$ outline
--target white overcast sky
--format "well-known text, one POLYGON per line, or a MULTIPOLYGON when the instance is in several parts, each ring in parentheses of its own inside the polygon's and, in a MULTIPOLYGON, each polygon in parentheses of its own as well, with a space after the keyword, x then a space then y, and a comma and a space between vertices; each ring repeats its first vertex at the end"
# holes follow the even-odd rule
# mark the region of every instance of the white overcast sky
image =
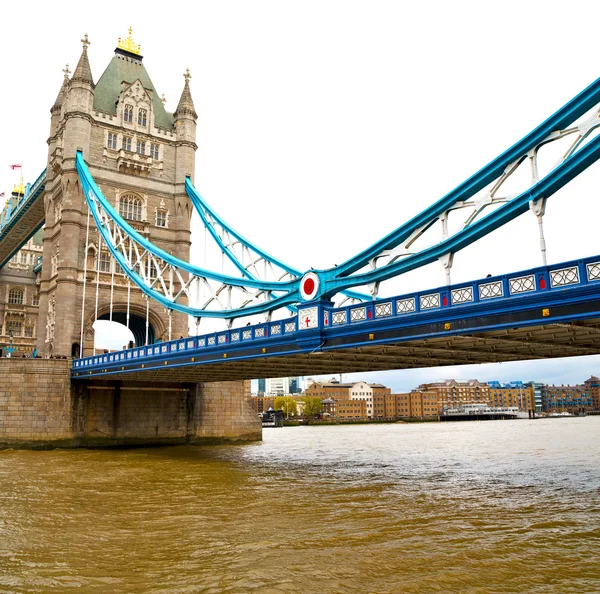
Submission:
MULTIPOLYGON (((80 40, 86 32, 90 40, 89 57, 95 82, 109 63, 119 37, 126 37, 130 25, 156 89, 167 96, 167 109, 174 112, 183 87, 185 69, 190 68, 192 93, 198 117, 195 185, 204 197, 232 226, 267 251, 299 269, 326 268, 347 259, 422 210, 502 152, 600 76, 600 58, 593 26, 600 21, 600 3, 578 1, 480 2, 307 1, 299 2, 267 1, 226 1, 98 5, 80 2, 13 2, 4 7, 0 28, 3 140, 0 144, 0 190, 9 193, 18 178, 7 165, 23 162, 26 181, 33 181, 45 166, 51 107, 61 85, 65 62, 73 71, 81 52, 80 40)), ((546 222, 549 263, 600 253, 597 237, 600 167, 598 163, 549 200, 546 222)), ((529 214, 456 256, 452 279, 456 282, 541 265, 535 218, 529 214)), ((600 371, 599 357, 553 361, 360 375, 402 389, 436 377, 467 377, 575 382, 600 371)), ((400 283, 398 293, 442 285, 445 279, 439 265, 400 283)))

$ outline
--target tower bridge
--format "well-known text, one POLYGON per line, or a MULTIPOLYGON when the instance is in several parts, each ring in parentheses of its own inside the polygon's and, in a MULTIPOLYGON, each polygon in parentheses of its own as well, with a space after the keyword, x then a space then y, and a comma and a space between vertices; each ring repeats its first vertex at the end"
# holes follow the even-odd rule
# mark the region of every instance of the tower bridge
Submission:
POLYGON ((41 360, 0 361, 10 380, 1 414, 28 401, 27 412, 0 431, 0 443, 113 444, 259 438, 261 427, 242 401, 250 378, 395 369, 597 354, 600 346, 600 256, 583 254, 578 261, 547 263, 543 221, 547 200, 600 157, 600 79, 589 86, 517 143, 424 211, 346 261, 329 269, 302 271, 269 254, 225 222, 195 188, 196 114, 187 70, 176 112, 167 112, 129 31, 96 83, 88 59, 89 38, 82 38, 82 53, 72 76, 67 67, 51 113, 47 169, 0 213, 0 265, 4 265, 43 224, 43 256, 39 269, 39 311, 34 340, 41 360), (451 282, 454 255, 521 215, 534 216, 538 222, 541 266, 537 268, 458 284, 451 282), (446 285, 425 291, 387 296, 385 283, 433 262, 439 262, 446 274, 446 285), (134 333, 134 346, 120 352, 100 353, 95 348, 93 323, 101 318, 123 323, 134 333), (200 250, 191 243, 190 222, 193 211, 198 214, 208 240, 200 250), (222 321, 220 330, 206 333, 201 320, 222 321), (39 433, 43 411, 58 421, 39 433), (204 266, 191 263, 191 249, 203 256, 204 266), (548 160, 548 147, 561 158, 548 160), (55 387, 43 395, 46 383, 55 387))

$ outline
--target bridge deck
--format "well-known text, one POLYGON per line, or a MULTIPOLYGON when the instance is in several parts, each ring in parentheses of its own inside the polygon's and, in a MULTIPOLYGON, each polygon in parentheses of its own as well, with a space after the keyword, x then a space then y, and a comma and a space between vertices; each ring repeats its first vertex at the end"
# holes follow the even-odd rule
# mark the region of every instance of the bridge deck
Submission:
POLYGON ((202 361, 198 355, 175 358, 159 357, 152 361, 146 361, 142 370, 137 363, 137 369, 130 364, 121 365, 123 370, 81 372, 75 379, 86 379, 99 376, 113 380, 126 380, 198 382, 275 377, 323 375, 364 371, 376 371, 483 363, 527 360, 600 354, 600 317, 576 323, 552 323, 527 327, 430 338, 399 343, 375 344, 340 350, 329 350, 326 343, 321 351, 311 353, 277 354, 236 359, 232 348, 229 352, 230 359, 224 360, 221 356, 211 361, 202 361))
POLYGON ((399 369, 600 354, 600 255, 590 258, 428 291, 334 309, 329 302, 306 303, 298 308, 298 315, 291 318, 113 353, 74 360, 72 375, 74 379, 98 377, 187 381, 209 381, 399 369))

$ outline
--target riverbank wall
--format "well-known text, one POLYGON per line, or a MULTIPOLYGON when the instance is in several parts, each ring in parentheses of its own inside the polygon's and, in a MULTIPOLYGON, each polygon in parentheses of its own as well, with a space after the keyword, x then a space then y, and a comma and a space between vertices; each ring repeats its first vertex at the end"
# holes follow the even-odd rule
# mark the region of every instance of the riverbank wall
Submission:
POLYGON ((262 436, 261 423, 245 400, 250 392, 250 381, 221 382, 198 384, 113 381, 71 381, 71 359, 0 359, 0 448, 115 447, 188 444, 201 445, 261 440, 262 436))

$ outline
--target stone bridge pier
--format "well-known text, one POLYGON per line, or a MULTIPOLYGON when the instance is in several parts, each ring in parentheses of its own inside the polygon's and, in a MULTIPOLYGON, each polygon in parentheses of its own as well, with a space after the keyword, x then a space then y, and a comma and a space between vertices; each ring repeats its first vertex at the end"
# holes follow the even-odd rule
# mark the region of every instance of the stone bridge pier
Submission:
POLYGON ((245 400, 250 393, 250 381, 239 381, 204 383, 159 383, 100 380, 72 382, 70 377, 71 359, 0 359, 0 376, 4 379, 0 388, 0 447, 37 448, 68 447, 118 447, 187 444, 212 444, 261 440, 262 430, 259 420, 245 400))

